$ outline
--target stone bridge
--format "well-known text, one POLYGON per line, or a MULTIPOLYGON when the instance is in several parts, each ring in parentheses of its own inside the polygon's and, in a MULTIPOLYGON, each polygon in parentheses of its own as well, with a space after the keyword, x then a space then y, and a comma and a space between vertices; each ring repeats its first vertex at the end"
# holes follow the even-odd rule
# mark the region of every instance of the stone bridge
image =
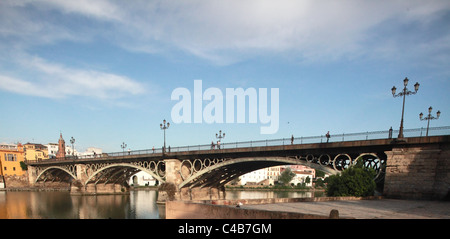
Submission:
POLYGON ((153 176, 159 183, 158 201, 171 200, 221 199, 225 196, 224 184, 246 173, 263 168, 280 165, 303 165, 318 169, 330 174, 336 174, 359 160, 363 160, 365 166, 373 168, 378 172, 375 180, 384 185, 384 194, 391 197, 406 198, 427 198, 438 199, 447 196, 450 186, 450 136, 446 136, 411 137, 401 141, 389 139, 363 140, 340 142, 262 146, 219 149, 200 149, 190 148, 164 153, 153 150, 145 150, 101 155, 95 158, 68 158, 35 162, 27 161, 30 184, 38 186, 45 186, 54 183, 65 184, 71 188, 71 194, 76 195, 115 193, 128 193, 128 183, 130 177, 139 171, 143 171, 153 176))

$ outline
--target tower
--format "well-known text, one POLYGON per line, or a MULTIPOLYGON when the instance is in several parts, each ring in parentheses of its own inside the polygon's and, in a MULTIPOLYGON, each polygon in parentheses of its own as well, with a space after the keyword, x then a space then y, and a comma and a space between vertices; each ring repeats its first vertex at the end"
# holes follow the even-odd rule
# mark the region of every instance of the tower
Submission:
POLYGON ((56 156, 56 158, 64 158, 65 156, 65 142, 62 136, 62 133, 60 133, 60 137, 58 143, 58 150, 56 156))

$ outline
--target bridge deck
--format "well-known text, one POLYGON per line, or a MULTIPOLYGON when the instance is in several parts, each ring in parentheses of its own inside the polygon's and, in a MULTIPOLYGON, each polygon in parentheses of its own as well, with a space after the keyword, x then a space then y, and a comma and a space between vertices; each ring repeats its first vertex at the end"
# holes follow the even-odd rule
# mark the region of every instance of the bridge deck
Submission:
POLYGON ((98 155, 95 157, 70 157, 50 159, 46 159, 41 161, 29 160, 26 163, 33 166, 54 164, 63 164, 101 162, 123 162, 141 159, 152 161, 167 159, 180 159, 205 158, 249 157, 264 156, 295 156, 300 154, 329 153, 337 153, 348 152, 354 150, 358 152, 371 152, 391 150, 394 145, 409 145, 407 146, 417 145, 450 142, 450 135, 443 136, 413 137, 403 139, 405 141, 399 141, 395 139, 383 139, 363 140, 323 143, 296 144, 269 146, 241 147, 234 148, 206 149, 196 150, 192 146, 190 150, 163 153, 150 150, 141 150, 133 151, 98 155))

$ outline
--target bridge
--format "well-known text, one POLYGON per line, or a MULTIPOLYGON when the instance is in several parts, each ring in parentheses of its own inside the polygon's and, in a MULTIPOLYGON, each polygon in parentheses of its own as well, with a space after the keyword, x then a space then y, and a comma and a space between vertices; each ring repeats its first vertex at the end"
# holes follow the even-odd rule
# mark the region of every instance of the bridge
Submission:
POLYGON ((375 181, 384 185, 384 195, 405 198, 442 198, 446 196, 450 187, 450 137, 448 133, 450 127, 435 127, 429 129, 442 135, 423 137, 421 129, 404 130, 406 138, 399 140, 388 137, 396 132, 383 131, 333 135, 328 139, 323 136, 306 137, 229 143, 222 144, 220 148, 214 148, 210 145, 187 146, 164 149, 141 150, 103 154, 95 157, 69 157, 39 161, 27 161, 29 184, 44 187, 54 184, 70 186, 71 195, 93 195, 109 193, 126 193, 130 187, 126 184, 131 176, 140 171, 151 174, 159 183, 158 201, 171 200, 218 199, 225 197, 224 185, 232 180, 246 173, 263 168, 280 165, 304 165, 334 175, 362 159, 364 166, 372 168, 377 172, 375 181))

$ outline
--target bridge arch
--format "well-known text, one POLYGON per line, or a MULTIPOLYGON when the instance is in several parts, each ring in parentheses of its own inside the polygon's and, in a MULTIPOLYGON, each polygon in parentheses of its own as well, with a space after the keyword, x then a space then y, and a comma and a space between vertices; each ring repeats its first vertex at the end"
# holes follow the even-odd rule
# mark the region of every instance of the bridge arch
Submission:
MULTIPOLYGON (((96 179, 95 184, 97 184, 99 180, 96 178, 99 176, 101 177, 104 176, 100 174, 104 173, 107 170, 113 168, 132 168, 145 172, 149 174, 161 183, 165 182, 165 180, 154 172, 146 168, 137 165, 124 163, 116 163, 114 164, 110 164, 100 168, 96 171, 91 174, 85 181, 84 185, 86 186, 88 183, 94 179, 96 179)), ((121 172, 117 172, 113 174, 118 174, 121 172)), ((111 179, 107 179, 108 182, 111 179)))
POLYGON ((56 170, 64 172, 68 175, 73 179, 77 179, 76 175, 75 174, 75 170, 72 168, 71 170, 65 167, 55 166, 49 166, 39 172, 36 178, 35 183, 37 183, 42 176, 47 172, 49 172, 53 170, 56 170))
MULTIPOLYGON (((338 171, 330 167, 299 159, 295 157, 247 157, 245 158, 238 158, 215 161, 217 160, 204 159, 210 166, 200 168, 199 166, 201 159, 195 159, 191 164, 191 168, 187 170, 190 171, 190 175, 185 176, 183 182, 177 186, 179 189, 191 185, 196 181, 207 180, 207 178, 214 178, 216 181, 219 177, 219 184, 223 185, 227 182, 246 173, 263 168, 281 165, 302 165, 323 171, 330 174, 336 174, 338 171), (226 167, 228 175, 219 175, 212 173, 215 171, 226 167), (239 167, 239 164, 246 164, 246 166, 252 165, 250 167, 241 167, 237 170, 236 168, 239 167), (264 162, 264 164, 260 163, 264 162)), ((183 165, 185 165, 186 160, 181 163, 179 174, 180 173, 183 177, 183 165)), ((205 166, 205 162, 201 164, 205 166)))

